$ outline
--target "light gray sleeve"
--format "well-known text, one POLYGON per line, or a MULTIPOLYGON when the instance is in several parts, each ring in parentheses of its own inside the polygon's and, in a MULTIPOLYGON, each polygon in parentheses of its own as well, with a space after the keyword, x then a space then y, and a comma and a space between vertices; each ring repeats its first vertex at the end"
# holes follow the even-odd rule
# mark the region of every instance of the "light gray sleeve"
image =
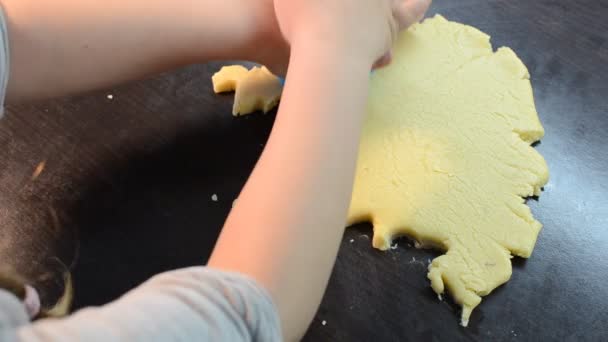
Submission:
POLYGON ((2 118, 4 111, 4 104, 6 93, 7 86, 9 75, 9 45, 8 32, 3 8, 0 2, 0 118, 2 118))
POLYGON ((16 341, 127 341, 131 342, 144 341, 260 341, 281 341, 280 323, 277 312, 268 294, 252 280, 242 275, 224 272, 203 267, 192 267, 158 275, 114 302, 102 307, 84 309, 67 318, 58 320, 42 320, 30 325, 22 326, 16 330, 16 341))
POLYGON ((23 305, 15 295, 4 290, 0 289, 0 341, 12 341, 16 339, 16 332, 19 327, 29 323, 29 318, 23 305))

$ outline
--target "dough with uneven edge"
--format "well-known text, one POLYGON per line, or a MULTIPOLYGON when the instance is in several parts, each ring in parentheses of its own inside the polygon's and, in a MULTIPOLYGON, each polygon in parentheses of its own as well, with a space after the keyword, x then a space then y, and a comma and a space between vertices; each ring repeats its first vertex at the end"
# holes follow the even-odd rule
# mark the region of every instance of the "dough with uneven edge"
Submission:
POLYGON ((492 290, 509 280, 512 271, 510 258, 514 255, 529 258, 542 225, 535 220, 522 197, 537 195, 548 179, 548 170, 544 160, 530 145, 545 134, 536 113, 528 71, 511 49, 501 48, 493 52, 487 35, 472 27, 448 21, 439 15, 413 27, 400 35, 393 52, 393 64, 376 71, 372 77, 367 120, 363 130, 352 198, 348 218, 349 224, 367 221, 374 225, 373 247, 387 250, 395 237, 405 235, 414 239, 422 246, 436 248, 447 252, 429 264, 428 275, 433 289, 439 296, 447 290, 462 307, 461 325, 467 326, 472 311, 492 290))
POLYGON ((274 75, 265 67, 253 67, 250 71, 239 65, 226 66, 212 76, 213 89, 215 93, 235 91, 235 98, 232 112, 234 116, 245 115, 260 110, 266 113, 272 109, 278 104, 282 90, 282 84, 279 78, 274 75))
POLYGON ((487 35, 471 27, 448 21, 438 16, 412 28, 400 36, 394 51, 394 62, 389 67, 376 71, 372 81, 367 121, 364 127, 348 223, 371 221, 374 227, 373 246, 386 251, 395 236, 406 235, 426 245, 434 246, 448 252, 432 261, 428 274, 433 290, 441 295, 446 289, 463 308, 462 324, 466 326, 471 312, 482 298, 511 277, 511 254, 527 258, 531 255, 541 224, 533 218, 522 197, 537 195, 548 178, 548 170, 543 158, 529 145, 542 137, 544 132, 535 109, 528 71, 512 50, 503 47, 493 52, 487 35))

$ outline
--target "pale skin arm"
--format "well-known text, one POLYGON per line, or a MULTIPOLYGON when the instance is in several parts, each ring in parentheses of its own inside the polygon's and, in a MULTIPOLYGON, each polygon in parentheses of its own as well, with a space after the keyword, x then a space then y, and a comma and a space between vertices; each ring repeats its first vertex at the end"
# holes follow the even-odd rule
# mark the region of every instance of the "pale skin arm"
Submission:
POLYGON ((119 83, 140 78, 183 65, 218 59, 248 59, 268 64, 267 50, 273 50, 272 58, 286 60, 288 49, 278 34, 272 34, 272 30, 277 31, 272 6, 261 6, 260 1, 240 0, 59 0, 50 1, 29 0, 2 0, 8 27, 10 46, 10 75, 7 93, 7 102, 11 103, 59 96, 106 87, 119 83))
POLYGON ((360 133, 365 111, 371 65, 352 57, 347 58, 330 47, 304 41, 293 46, 287 80, 277 118, 267 145, 226 223, 209 262, 209 266, 241 272, 252 276, 269 291, 279 309, 285 341, 293 341, 303 336, 319 305, 331 272, 343 233, 353 180, 360 133))
MULTIPOLYGON (((352 45, 339 47, 334 44, 321 44, 319 39, 293 39, 296 32, 306 32, 312 27, 295 27, 290 36, 292 54, 281 106, 267 147, 227 221, 209 263, 213 267, 241 272, 254 278, 269 291, 278 308, 285 340, 297 340, 304 334, 318 307, 332 269, 341 239, 352 186, 359 136, 364 116, 372 57, 378 59, 382 54, 377 50, 389 42, 379 30, 378 13, 373 16, 375 29, 373 34, 352 15, 352 23, 333 24, 344 12, 335 9, 331 16, 324 11, 312 11, 301 20, 318 24, 317 19, 324 19, 325 26, 340 29, 334 38, 350 35, 352 45), (367 42, 361 51, 357 48, 361 37, 367 42), (350 28, 359 28, 357 34, 350 33, 350 28)), ((179 66, 214 59, 246 59, 272 65, 286 59, 289 50, 277 27, 271 0, 87 0, 75 1, 1 0, 5 11, 9 33, 11 60, 7 100, 11 102, 52 97, 99 88, 142 77, 179 66)), ((403 8, 393 13, 398 21, 410 21, 399 14, 419 13, 413 7, 428 7, 429 0, 385 0, 403 8)), ((322 9, 323 0, 315 0, 315 10, 322 9)), ((380 3, 361 0, 361 4, 372 6, 380 3)), ((302 0, 299 4, 305 10, 310 2, 302 0)), ((292 2, 284 0, 283 5, 286 10, 292 2)))

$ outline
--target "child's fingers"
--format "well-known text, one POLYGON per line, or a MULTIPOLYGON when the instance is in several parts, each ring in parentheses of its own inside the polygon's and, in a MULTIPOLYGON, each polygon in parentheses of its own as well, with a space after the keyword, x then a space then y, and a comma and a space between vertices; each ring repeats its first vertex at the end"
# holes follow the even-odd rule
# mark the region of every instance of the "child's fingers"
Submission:
POLYGON ((372 68, 373 69, 377 69, 386 66, 391 63, 392 59, 392 55, 391 50, 384 55, 377 61, 374 64, 372 68))
POLYGON ((396 0, 395 2, 394 15, 399 24, 400 29, 405 29, 417 22, 421 20, 429 7, 432 1, 433 0, 396 0))
MULTIPOLYGON (((393 0, 393 11, 390 23, 391 37, 391 42, 388 44, 392 45, 397 38, 399 31, 405 29, 422 19, 428 8, 433 0, 393 0)), ((373 69, 381 68, 389 64, 392 60, 392 56, 389 45, 389 51, 385 54, 373 64, 373 69)))

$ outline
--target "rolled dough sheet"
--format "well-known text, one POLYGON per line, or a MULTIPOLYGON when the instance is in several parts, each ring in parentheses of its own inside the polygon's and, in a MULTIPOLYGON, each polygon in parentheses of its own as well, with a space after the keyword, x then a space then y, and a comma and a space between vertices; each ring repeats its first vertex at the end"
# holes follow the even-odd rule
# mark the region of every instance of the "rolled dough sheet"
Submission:
POLYGON ((480 302, 482 297, 510 279, 512 271, 510 259, 513 255, 529 258, 542 225, 533 218, 523 198, 540 194, 541 188, 548 180, 548 170, 544 159, 530 145, 545 134, 536 113, 528 71, 511 49, 502 47, 493 53, 489 36, 472 27, 449 21, 439 15, 413 27, 400 35, 394 51, 394 62, 373 74, 367 120, 363 130, 348 223, 371 222, 374 228, 373 246, 382 250, 387 250, 395 237, 404 235, 414 239, 422 246, 440 249, 446 253, 432 261, 427 270, 432 289, 440 296, 447 290, 462 307, 461 325, 467 326, 472 311, 480 302))

